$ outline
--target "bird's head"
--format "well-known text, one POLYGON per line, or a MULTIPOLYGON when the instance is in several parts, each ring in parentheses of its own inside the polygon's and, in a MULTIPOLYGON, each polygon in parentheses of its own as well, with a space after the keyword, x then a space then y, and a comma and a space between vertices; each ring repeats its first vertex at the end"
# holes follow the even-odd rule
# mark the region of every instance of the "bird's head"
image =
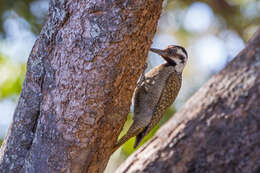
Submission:
POLYGON ((151 48, 150 50, 153 52, 158 54, 164 58, 168 63, 170 65, 174 66, 177 72, 181 73, 183 70, 186 64, 188 57, 188 55, 186 51, 183 47, 174 45, 171 45, 164 49, 163 50, 151 48))

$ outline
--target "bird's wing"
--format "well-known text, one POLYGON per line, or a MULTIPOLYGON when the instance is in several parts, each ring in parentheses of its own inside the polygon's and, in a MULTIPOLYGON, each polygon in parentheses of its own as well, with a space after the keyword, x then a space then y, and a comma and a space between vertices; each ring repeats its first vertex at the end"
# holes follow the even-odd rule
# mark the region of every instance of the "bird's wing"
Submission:
POLYGON ((162 91, 163 85, 159 83, 163 83, 165 79, 161 76, 162 71, 166 69, 161 65, 160 65, 155 68, 151 70, 145 75, 145 79, 140 86, 136 88, 134 95, 133 102, 134 100, 134 110, 133 119, 136 120, 145 118, 146 119, 151 119, 153 111, 152 108, 154 108, 158 101, 160 97, 161 89, 162 91))
POLYGON ((168 108, 170 106, 171 106, 178 94, 179 90, 181 86, 181 80, 178 75, 169 75, 169 76, 166 82, 168 83, 166 87, 164 87, 161 95, 159 99, 156 107, 155 107, 151 121, 151 123, 140 133, 136 136, 135 144, 134 146, 135 148, 139 145, 141 141, 152 129, 161 119, 163 115, 168 108))

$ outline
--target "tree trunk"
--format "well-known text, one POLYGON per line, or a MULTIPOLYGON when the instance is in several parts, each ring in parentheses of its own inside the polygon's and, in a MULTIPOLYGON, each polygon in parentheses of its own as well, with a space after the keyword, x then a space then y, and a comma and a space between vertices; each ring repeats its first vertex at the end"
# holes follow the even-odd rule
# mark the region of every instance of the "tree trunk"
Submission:
POLYGON ((51 0, 48 17, 40 35, 35 44, 28 60, 26 77, 18 104, 15 111, 13 121, 0 151, 0 168, 1 172, 15 173, 20 172, 39 173, 44 172, 103 172, 110 156, 113 147, 126 119, 131 102, 131 98, 139 76, 143 70, 144 65, 152 39, 155 33, 162 6, 162 0, 108 0, 104 1, 96 0, 81 1, 69 0, 60 1, 56 0, 51 0))
POLYGON ((179 112, 175 114, 173 118, 161 128, 155 136, 129 158, 117 171, 119 173, 141 172, 152 173, 156 172, 197 173, 205 172, 232 173, 259 173, 260 171, 260 28, 249 42, 246 48, 223 70, 218 74, 214 76, 195 94, 191 97, 179 112))

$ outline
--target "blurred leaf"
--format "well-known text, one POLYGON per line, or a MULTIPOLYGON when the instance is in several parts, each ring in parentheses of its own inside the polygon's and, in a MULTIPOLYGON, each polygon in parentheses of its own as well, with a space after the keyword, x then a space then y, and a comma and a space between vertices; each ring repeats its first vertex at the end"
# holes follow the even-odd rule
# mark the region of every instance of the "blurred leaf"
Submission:
POLYGON ((0 32, 3 32, 3 22, 5 18, 4 17, 6 13, 8 10, 12 10, 14 11, 20 16, 24 18, 31 24, 32 30, 33 32, 38 33, 39 33, 40 29, 41 29, 42 23, 38 24, 37 22, 37 18, 33 15, 30 9, 30 5, 31 3, 37 1, 35 0, 22 0, 24 1, 16 0, 1 0, 0 3, 0 32))
POLYGON ((245 28, 258 25, 260 24, 260 14, 257 15, 252 17, 253 18, 248 18, 243 12, 244 10, 254 3, 255 3, 254 6, 260 6, 260 2, 258 2, 254 0, 205 0, 184 0, 180 1, 172 0, 167 0, 167 10, 175 11, 179 9, 186 10, 194 3, 199 2, 207 4, 213 11, 215 16, 219 18, 223 19, 223 23, 224 27, 226 27, 235 31, 245 40, 248 39, 244 36, 244 32, 245 28))
POLYGON ((0 99, 8 97, 12 95, 18 95, 21 91, 24 78, 25 78, 26 66, 25 64, 21 64, 13 62, 12 62, 6 57, 0 56, 0 76, 1 74, 0 83, 0 99))
POLYGON ((132 117, 132 113, 129 113, 127 117, 127 119, 121 132, 120 133, 119 137, 117 138, 120 139, 125 133, 126 135, 126 133, 128 129, 132 123, 133 122, 132 117))

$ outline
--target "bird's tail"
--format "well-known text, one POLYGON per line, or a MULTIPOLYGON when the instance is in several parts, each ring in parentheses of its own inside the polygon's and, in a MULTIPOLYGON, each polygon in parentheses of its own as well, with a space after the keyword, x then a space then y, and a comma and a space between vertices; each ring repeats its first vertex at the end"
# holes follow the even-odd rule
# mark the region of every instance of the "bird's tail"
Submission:
POLYGON ((147 131, 147 126, 146 128, 136 135, 135 144, 134 143, 134 148, 137 148, 139 144, 140 144, 142 140, 145 136, 147 134, 146 129, 147 131))
POLYGON ((131 138, 135 136, 140 133, 143 129, 137 128, 138 127, 134 124, 133 123, 125 135, 120 139, 119 140, 115 145, 116 146, 114 146, 112 151, 114 152, 115 151, 123 144, 131 138))

